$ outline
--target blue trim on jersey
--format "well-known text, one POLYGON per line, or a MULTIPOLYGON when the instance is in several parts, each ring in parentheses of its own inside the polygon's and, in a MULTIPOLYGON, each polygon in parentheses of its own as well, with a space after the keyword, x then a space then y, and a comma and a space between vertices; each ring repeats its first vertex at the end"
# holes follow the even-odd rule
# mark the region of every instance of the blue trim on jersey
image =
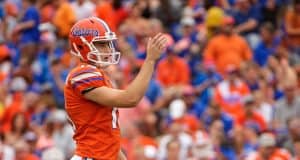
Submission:
POLYGON ((75 73, 70 77, 73 78, 81 74, 85 73, 89 73, 97 71, 96 69, 86 69, 79 72, 75 73))
POLYGON ((76 82, 72 85, 73 88, 77 88, 80 84, 87 83, 94 81, 101 81, 104 79, 101 77, 92 77, 84 79, 83 79, 76 82))

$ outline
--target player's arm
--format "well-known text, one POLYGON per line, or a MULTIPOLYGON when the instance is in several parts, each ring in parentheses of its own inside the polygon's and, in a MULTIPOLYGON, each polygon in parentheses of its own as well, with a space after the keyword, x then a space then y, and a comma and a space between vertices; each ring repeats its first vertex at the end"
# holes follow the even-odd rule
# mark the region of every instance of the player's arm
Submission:
POLYGON ((96 88, 90 91, 85 93, 84 96, 87 99, 106 106, 117 107, 122 107, 126 108, 129 107, 133 107, 137 105, 144 95, 147 89, 152 76, 154 70, 154 66, 157 60, 158 60, 166 45, 166 38, 161 34, 157 34, 154 38, 150 38, 147 45, 147 56, 142 67, 140 71, 136 77, 128 87, 124 90, 114 89, 106 87, 105 86, 96 88))

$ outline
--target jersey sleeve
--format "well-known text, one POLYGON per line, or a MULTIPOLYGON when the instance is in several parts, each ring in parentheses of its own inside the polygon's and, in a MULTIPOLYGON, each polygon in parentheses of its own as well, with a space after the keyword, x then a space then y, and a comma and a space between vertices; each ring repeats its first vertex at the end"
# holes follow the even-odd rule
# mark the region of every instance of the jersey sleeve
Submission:
POLYGON ((84 94, 96 88, 100 87, 105 86, 104 80, 104 76, 98 71, 95 69, 86 69, 77 72, 71 75, 70 82, 70 84, 75 92, 79 94, 84 94))

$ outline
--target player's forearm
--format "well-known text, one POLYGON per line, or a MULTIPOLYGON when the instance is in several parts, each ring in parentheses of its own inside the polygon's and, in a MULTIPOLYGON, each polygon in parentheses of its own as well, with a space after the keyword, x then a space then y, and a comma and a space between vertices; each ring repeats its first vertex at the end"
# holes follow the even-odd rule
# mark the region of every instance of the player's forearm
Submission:
POLYGON ((136 77, 128 87, 125 91, 125 95, 126 94, 131 98, 133 102, 137 104, 142 98, 144 95, 148 87, 148 85, 151 79, 154 69, 155 61, 149 60, 145 60, 145 61, 140 71, 136 77))

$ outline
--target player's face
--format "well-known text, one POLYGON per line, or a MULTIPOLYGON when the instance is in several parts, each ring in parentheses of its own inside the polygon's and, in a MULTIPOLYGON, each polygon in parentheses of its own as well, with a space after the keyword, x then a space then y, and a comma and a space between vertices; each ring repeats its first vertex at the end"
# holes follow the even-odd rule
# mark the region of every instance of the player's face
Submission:
POLYGON ((111 54, 113 51, 111 42, 105 42, 97 41, 99 42, 94 42, 94 46, 95 46, 99 53, 101 53, 101 56, 99 57, 101 60, 102 61, 107 62, 111 60, 112 56, 111 54))
POLYGON ((110 46, 110 42, 106 42, 98 41, 93 43, 97 49, 100 53, 111 53, 112 51, 111 47, 110 46))

